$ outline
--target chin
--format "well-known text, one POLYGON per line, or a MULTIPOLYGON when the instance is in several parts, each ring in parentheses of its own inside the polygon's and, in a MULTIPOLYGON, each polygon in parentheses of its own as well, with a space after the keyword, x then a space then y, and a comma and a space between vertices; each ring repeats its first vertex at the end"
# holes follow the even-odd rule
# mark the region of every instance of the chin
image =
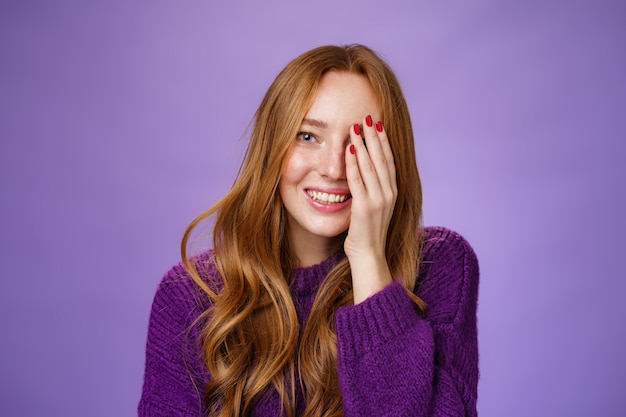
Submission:
POLYGON ((341 227, 331 228, 312 230, 311 229, 311 233, 320 237, 329 238, 334 238, 339 237, 347 233, 348 227, 349 226, 343 226, 341 227))

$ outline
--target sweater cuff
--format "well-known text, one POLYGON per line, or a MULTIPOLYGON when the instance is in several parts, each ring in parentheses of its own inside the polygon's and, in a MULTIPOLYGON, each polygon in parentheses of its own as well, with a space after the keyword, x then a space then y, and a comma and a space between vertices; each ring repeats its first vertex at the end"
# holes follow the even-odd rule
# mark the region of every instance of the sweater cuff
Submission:
POLYGON ((338 342, 344 349, 354 350, 354 353, 362 354, 375 348, 385 342, 405 333, 406 329, 415 324, 418 315, 413 302, 399 282, 395 281, 361 303, 356 305, 341 306, 336 313, 335 323, 338 342))

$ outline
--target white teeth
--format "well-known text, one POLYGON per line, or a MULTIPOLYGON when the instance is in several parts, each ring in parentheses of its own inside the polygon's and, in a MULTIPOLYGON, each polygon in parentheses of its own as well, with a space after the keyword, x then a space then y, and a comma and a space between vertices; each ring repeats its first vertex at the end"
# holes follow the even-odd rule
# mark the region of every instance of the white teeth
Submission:
POLYGON ((320 192, 309 190, 307 190, 308 195, 313 199, 319 202, 332 204, 337 203, 341 203, 345 201, 348 197, 348 195, 340 194, 331 194, 324 192, 320 192))

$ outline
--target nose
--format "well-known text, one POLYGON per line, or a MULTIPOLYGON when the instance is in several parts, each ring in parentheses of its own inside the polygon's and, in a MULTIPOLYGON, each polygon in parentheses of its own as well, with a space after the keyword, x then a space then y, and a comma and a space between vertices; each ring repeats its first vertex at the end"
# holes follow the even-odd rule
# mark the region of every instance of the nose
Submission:
POLYGON ((345 148, 342 143, 332 143, 334 144, 327 143, 327 146, 321 156, 319 163, 319 173, 323 176, 333 180, 341 180, 345 179, 345 172, 346 168, 345 163, 345 148))

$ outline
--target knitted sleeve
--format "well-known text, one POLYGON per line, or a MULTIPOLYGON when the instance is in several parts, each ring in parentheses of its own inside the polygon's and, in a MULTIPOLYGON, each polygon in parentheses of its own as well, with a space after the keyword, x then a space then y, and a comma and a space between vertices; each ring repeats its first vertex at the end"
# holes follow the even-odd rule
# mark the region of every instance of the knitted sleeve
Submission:
POLYGON ((178 265, 170 270, 161 281, 154 298, 150 317, 146 348, 146 359, 143 388, 138 410, 139 417, 158 417, 162 416, 175 417, 197 417, 203 414, 201 401, 203 387, 206 380, 196 342, 199 327, 193 325, 202 311, 199 292, 196 286, 182 266, 178 265))
POLYGON ((419 314, 401 284, 395 282, 360 304, 339 308, 335 318, 337 340, 339 381, 343 399, 345 417, 369 415, 396 417, 405 416, 410 417, 476 416, 476 404, 478 373, 478 357, 476 323, 476 309, 478 285, 478 264, 472 248, 458 235, 446 229, 429 229, 417 293, 428 303, 426 315, 419 314))

